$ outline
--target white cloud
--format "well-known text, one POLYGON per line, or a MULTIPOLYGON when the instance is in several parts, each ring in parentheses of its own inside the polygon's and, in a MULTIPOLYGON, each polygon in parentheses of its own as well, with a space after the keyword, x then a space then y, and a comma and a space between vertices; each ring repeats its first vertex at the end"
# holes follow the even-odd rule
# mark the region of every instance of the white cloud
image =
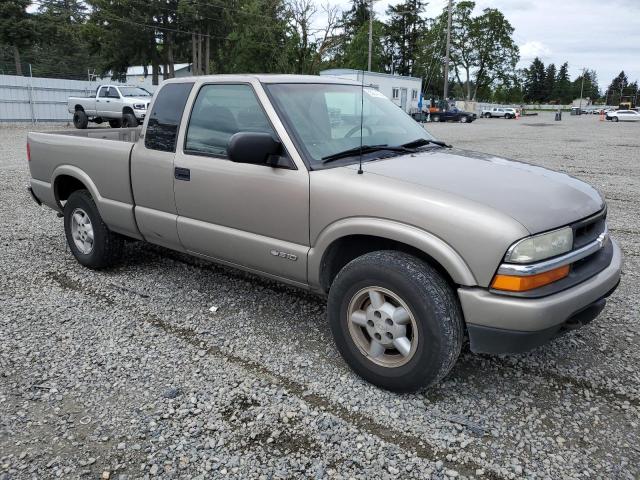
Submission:
POLYGON ((532 60, 536 57, 543 59, 550 57, 552 53, 551 49, 546 45, 539 41, 529 41, 519 46, 520 50, 521 60, 532 60))

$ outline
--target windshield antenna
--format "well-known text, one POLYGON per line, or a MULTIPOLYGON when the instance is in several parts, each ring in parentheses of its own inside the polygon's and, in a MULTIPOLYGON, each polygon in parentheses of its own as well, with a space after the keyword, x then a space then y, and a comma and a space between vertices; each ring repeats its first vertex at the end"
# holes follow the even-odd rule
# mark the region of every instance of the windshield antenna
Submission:
POLYGON ((357 172, 359 174, 363 174, 362 165, 362 158, 363 136, 363 115, 364 93, 364 75, 365 73, 363 68, 362 72, 361 91, 361 107, 360 130, 360 140, 359 163, 359 168, 357 172))

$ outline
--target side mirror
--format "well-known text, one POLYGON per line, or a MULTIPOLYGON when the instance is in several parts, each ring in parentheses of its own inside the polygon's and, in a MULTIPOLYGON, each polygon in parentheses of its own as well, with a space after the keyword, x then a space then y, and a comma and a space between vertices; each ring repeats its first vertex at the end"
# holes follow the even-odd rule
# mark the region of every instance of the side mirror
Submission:
POLYGON ((239 163, 270 165, 274 167, 282 166, 279 160, 282 153, 282 144, 273 138, 271 134, 262 132, 238 132, 231 136, 227 148, 227 153, 231 161, 239 163))

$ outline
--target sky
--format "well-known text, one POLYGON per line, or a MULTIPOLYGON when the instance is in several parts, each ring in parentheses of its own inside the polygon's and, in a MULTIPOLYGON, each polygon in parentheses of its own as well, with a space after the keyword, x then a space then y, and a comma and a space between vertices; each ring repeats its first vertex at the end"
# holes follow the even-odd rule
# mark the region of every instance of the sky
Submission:
MULTIPOLYGON (((476 12, 480 13, 485 8, 498 8, 515 28, 514 39, 520 49, 521 60, 518 67, 527 67, 537 55, 545 64, 555 63, 557 67, 567 60, 572 80, 579 75, 583 67, 596 70, 600 87, 603 92, 623 69, 630 81, 640 80, 640 0, 476 0, 476 12)), ((425 13, 426 17, 435 17, 446 7, 447 0, 430 0, 425 13)), ((387 5, 401 3, 401 0, 378 0, 374 2, 375 13, 384 19, 387 5)), ((331 0, 346 11, 351 3, 347 0, 331 0)), ((316 0, 318 4, 324 4, 327 0, 316 0)))

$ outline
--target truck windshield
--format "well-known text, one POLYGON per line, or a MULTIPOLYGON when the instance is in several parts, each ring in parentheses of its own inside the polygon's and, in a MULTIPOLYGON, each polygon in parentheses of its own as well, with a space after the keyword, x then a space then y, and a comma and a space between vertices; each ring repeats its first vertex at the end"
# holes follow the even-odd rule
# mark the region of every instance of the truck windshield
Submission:
POLYGON ((421 139, 433 140, 432 136, 418 123, 376 89, 354 85, 329 84, 319 83, 317 84, 269 84, 265 86, 284 119, 301 145, 314 168, 323 165, 323 159, 330 158, 339 153, 354 149, 354 154, 345 156, 345 162, 357 161, 359 154, 358 148, 361 144, 370 145, 401 146, 421 139), (361 112, 363 121, 361 130, 361 112))
POLYGON ((125 97, 147 97, 152 94, 143 88, 137 87, 119 87, 121 94, 125 97))

